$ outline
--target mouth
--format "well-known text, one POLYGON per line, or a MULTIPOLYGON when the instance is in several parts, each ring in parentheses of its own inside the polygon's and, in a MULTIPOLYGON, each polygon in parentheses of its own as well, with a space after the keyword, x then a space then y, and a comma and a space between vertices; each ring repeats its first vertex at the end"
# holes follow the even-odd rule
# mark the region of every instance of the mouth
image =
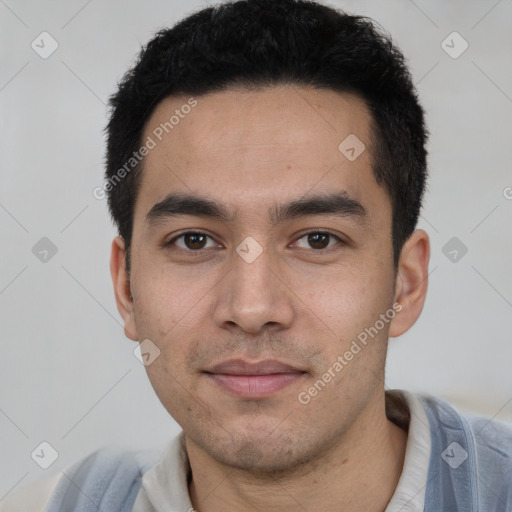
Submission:
POLYGON ((247 399, 257 399, 269 397, 297 382, 305 375, 305 371, 276 360, 266 360, 252 363, 239 359, 222 362, 204 372, 215 384, 232 395, 247 399))

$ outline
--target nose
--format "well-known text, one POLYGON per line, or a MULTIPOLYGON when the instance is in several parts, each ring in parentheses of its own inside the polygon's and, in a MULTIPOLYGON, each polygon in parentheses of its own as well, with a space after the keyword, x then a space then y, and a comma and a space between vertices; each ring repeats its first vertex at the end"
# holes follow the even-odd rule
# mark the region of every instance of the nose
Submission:
POLYGON ((264 329, 278 330, 290 327, 294 318, 293 294, 286 284, 282 271, 278 268, 279 264, 275 255, 271 255, 269 249, 264 251, 252 262, 241 257, 237 252, 233 252, 231 269, 216 289, 217 295, 213 317, 216 324, 220 327, 227 329, 239 329, 251 334, 261 334, 264 329))

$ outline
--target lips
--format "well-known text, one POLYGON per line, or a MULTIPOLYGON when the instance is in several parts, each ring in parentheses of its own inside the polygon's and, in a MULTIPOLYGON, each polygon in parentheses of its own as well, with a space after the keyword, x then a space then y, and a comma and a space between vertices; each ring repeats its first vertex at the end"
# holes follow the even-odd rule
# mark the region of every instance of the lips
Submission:
POLYGON ((234 359, 217 364, 207 371, 210 373, 216 373, 234 375, 264 375, 284 373, 302 373, 302 371, 288 364, 275 360, 266 360, 251 363, 240 359, 234 359))
POLYGON ((238 359, 218 363, 205 371, 206 376, 212 380, 214 384, 231 394, 240 398, 253 399, 269 397, 300 380, 306 372, 286 363, 276 360, 266 360, 258 362, 250 362, 238 359))

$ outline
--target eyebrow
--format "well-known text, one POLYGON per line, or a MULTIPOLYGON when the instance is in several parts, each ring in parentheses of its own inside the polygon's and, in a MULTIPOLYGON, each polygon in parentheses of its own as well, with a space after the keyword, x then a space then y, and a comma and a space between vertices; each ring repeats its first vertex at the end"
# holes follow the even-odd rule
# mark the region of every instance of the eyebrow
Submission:
MULTIPOLYGON (((343 191, 343 192, 310 196, 279 205, 274 205, 268 212, 268 218, 272 224, 278 224, 287 221, 307 216, 322 215, 337 215, 352 218, 360 222, 366 220, 367 212, 363 205, 343 191)), ((204 197, 193 195, 171 193, 152 207, 146 215, 146 222, 151 225, 156 224, 160 221, 186 215, 219 220, 225 222, 233 222, 237 215, 231 213, 221 202, 204 197)))

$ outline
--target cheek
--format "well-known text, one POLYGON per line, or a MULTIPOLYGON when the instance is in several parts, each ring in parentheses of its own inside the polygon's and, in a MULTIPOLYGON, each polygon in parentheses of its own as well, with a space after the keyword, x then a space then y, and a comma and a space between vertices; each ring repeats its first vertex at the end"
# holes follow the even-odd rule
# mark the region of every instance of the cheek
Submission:
POLYGON ((149 333, 156 338, 164 340, 169 336, 173 336, 172 332, 176 330, 196 326, 206 305, 208 291, 212 286, 209 279, 205 276, 201 279, 187 275, 187 273, 169 265, 153 262, 148 262, 143 271, 139 271, 134 280, 134 287, 135 309, 137 326, 146 337, 151 337, 149 333))
POLYGON ((156 360, 150 365, 146 367, 147 375, 155 393, 166 410, 180 425, 183 429, 188 424, 189 428, 193 428, 194 423, 199 422, 204 423, 205 417, 212 416, 211 408, 206 400, 202 400, 198 393, 196 380, 190 379, 187 373, 182 370, 182 365, 175 358, 169 359, 168 354, 162 353, 161 357, 156 360))
MULTIPOLYGON (((362 333, 363 338, 366 329, 370 329, 391 306, 393 294, 393 280, 390 276, 390 269, 372 259, 368 261, 374 265, 366 264, 361 258, 361 264, 350 268, 340 267, 338 272, 333 273, 326 278, 309 279, 295 282, 295 286, 299 288, 297 295, 304 298, 303 306, 307 317, 326 333, 327 338, 324 342, 324 351, 332 357, 345 351, 356 338, 362 333)), ((379 321, 379 331, 375 339, 383 340, 387 336, 388 322, 383 327, 379 321)))
POLYGON ((205 329, 205 325, 211 318, 211 298, 208 293, 212 286, 207 282, 191 279, 185 274, 167 266, 154 264, 147 266, 144 273, 140 272, 136 277, 135 310, 135 320, 140 339, 149 339, 157 346, 160 353, 158 358, 150 365, 146 367, 148 375, 159 396, 169 388, 178 394, 180 384, 188 388, 191 384, 185 359, 194 349, 196 339, 205 329))
MULTIPOLYGON (((346 326, 349 319, 355 321, 361 316, 371 312, 372 306, 378 299, 383 287, 378 281, 379 276, 372 273, 368 267, 363 265, 339 265, 338 269, 334 268, 327 272, 312 274, 292 283, 295 288, 299 287, 302 296, 306 298, 307 305, 322 319, 330 319, 336 323, 337 321, 346 326)), ((344 329, 336 329, 336 331, 343 332, 344 329)))

